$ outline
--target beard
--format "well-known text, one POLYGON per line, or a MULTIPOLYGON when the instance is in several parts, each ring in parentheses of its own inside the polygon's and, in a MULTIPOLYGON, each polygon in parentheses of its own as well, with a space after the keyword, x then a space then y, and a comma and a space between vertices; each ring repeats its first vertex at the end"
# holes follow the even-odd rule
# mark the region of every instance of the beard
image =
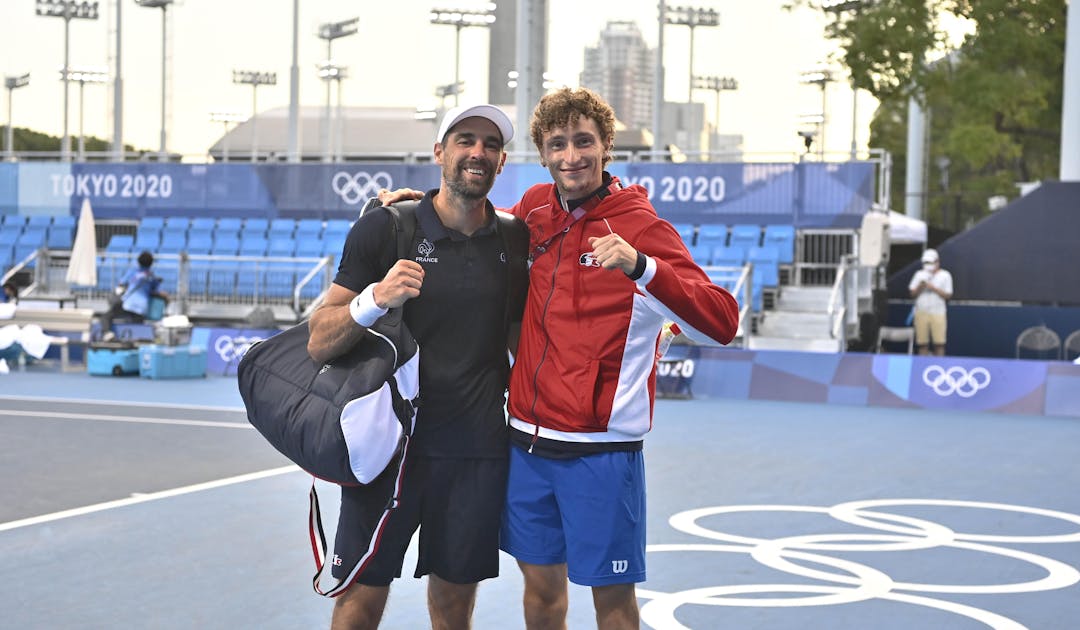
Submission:
POLYGON ((469 201, 475 201, 484 199, 492 188, 494 179, 493 171, 489 170, 483 180, 479 182, 467 180, 464 172, 467 165, 463 165, 451 172, 450 167, 443 167, 443 177, 450 194, 469 201))

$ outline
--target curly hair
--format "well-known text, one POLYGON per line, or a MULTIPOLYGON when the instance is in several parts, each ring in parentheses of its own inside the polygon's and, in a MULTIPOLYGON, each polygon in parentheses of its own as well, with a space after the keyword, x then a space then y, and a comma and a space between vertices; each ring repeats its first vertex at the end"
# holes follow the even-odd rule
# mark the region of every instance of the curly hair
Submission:
POLYGON ((605 149, 603 165, 611 161, 610 151, 613 147, 615 132, 615 115, 611 106, 600 96, 591 90, 581 87, 574 89, 564 87, 543 96, 534 110, 531 121, 530 130, 532 139, 539 152, 543 154, 542 142, 544 133, 553 129, 575 124, 582 118, 592 119, 596 124, 600 133, 600 139, 605 149))

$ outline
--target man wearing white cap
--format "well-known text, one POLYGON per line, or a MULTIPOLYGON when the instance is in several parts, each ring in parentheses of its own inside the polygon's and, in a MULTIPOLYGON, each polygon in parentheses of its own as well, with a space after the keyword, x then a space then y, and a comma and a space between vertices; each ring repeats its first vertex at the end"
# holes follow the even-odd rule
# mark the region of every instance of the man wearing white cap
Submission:
MULTIPOLYGON (((346 239, 338 272, 322 306, 311 316, 309 352, 315 361, 325 363, 349 350, 387 310, 401 307, 404 321, 419 346, 420 403, 404 463, 404 479, 397 507, 390 512, 384 532, 372 546, 363 515, 386 507, 365 501, 362 488, 344 487, 334 554, 345 555, 344 567, 374 548, 352 586, 336 599, 331 628, 376 628, 380 622, 392 580, 401 575, 404 556, 414 533, 419 529, 419 550, 415 577, 428 576, 428 604, 432 628, 469 628, 478 581, 499 575, 498 535, 508 468, 504 398, 509 374, 508 343, 517 336, 527 285, 527 231, 521 222, 498 219, 487 197, 506 158, 504 147, 515 133, 509 117, 494 105, 478 105, 451 109, 444 117, 434 145, 434 160, 442 167, 440 188, 428 191, 415 208, 415 232, 408 255, 389 266, 386 253, 394 241, 390 212, 371 210, 357 220, 346 239)), ((334 577, 345 579, 335 563, 334 577)))
POLYGON ((945 352, 947 321, 947 310, 946 301, 951 298, 953 291, 953 283, 951 273, 941 268, 938 252, 934 249, 926 249, 922 256, 922 267, 913 276, 909 284, 910 294, 915 298, 914 315, 915 341, 920 355, 929 355, 931 343, 934 356, 944 356, 945 352))

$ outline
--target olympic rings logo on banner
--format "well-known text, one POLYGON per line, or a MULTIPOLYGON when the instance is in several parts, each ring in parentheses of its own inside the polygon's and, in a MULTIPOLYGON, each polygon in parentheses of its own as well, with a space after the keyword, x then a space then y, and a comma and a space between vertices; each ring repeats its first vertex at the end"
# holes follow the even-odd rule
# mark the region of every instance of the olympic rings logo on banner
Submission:
POLYGON ((352 175, 344 171, 339 171, 333 177, 331 183, 333 191, 347 204, 354 205, 365 199, 376 196, 381 188, 392 189, 393 180, 391 176, 384 171, 377 172, 373 175, 363 171, 358 172, 352 175))
MULTIPOLYGON (((654 629, 689 630, 675 616, 683 605, 770 608, 835 605, 877 600, 922 607, 974 620, 997 630, 1022 630, 1024 626, 999 613, 934 595, 973 595, 1034 593, 1068 588, 1080 582, 1080 570, 1062 561, 1005 545, 1030 547, 1036 545, 1080 543, 1080 515, 1027 506, 945 499, 881 499, 848 502, 826 507, 795 505, 745 505, 698 508, 676 514, 667 521, 675 530, 710 541, 647 545, 647 552, 721 552, 742 554, 763 567, 800 578, 801 582, 755 583, 730 583, 736 576, 720 577, 721 585, 696 587, 670 592, 638 588, 637 596, 650 600, 641 607, 641 621, 654 629), (1008 574, 1019 576, 1015 581, 985 583, 969 578, 952 583, 904 581, 886 573, 885 569, 832 555, 850 553, 857 554, 919 552, 937 548, 955 552, 982 554, 1030 565, 1032 569, 1008 574), (1002 521, 1000 513, 1051 520, 1074 526, 1071 530, 1054 527, 1054 533, 1013 534, 1008 532, 959 531, 941 523, 886 511, 889 507, 952 508, 991 513, 982 521, 988 528, 1002 521), (721 531, 716 526, 726 514, 780 512, 822 515, 844 525, 838 533, 797 533, 786 537, 760 538, 721 531), (851 532, 852 527, 868 529, 873 533, 851 532), (708 518, 709 528, 701 523, 708 518)), ((791 519, 791 523, 803 523, 805 516, 791 519)), ((880 566, 896 566, 881 561, 880 566)))
POLYGON ((922 381, 933 390, 938 396, 945 397, 956 394, 964 398, 969 398, 975 395, 978 391, 987 387, 991 381, 990 373, 986 368, 978 367, 968 371, 958 365, 945 368, 939 365, 932 365, 923 370, 922 381))
POLYGON ((215 340, 214 347, 215 351, 222 361, 228 364, 242 357, 251 346, 263 338, 256 336, 251 337, 222 335, 215 340))

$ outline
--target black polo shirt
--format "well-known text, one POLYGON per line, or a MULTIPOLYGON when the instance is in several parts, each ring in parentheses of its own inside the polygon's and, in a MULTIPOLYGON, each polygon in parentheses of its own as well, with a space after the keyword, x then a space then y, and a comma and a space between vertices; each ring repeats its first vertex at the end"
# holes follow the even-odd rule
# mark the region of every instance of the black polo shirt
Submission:
MULTIPOLYGON (((432 457, 506 457, 507 431, 504 413, 505 393, 508 377, 506 313, 508 263, 492 205, 488 203, 489 222, 469 237, 443 226, 431 202, 438 189, 429 191, 416 208, 417 226, 408 258, 421 264, 426 272, 419 296, 404 303, 404 319, 420 348, 420 404, 411 451, 432 457)), ((390 215, 384 210, 369 211, 356 222, 347 236, 335 283, 358 293, 385 275, 387 261, 395 257, 390 215)), ((520 321, 524 298, 523 290, 511 311, 513 321, 520 321)), ((528 281, 523 277, 517 285, 524 287, 528 281)))

